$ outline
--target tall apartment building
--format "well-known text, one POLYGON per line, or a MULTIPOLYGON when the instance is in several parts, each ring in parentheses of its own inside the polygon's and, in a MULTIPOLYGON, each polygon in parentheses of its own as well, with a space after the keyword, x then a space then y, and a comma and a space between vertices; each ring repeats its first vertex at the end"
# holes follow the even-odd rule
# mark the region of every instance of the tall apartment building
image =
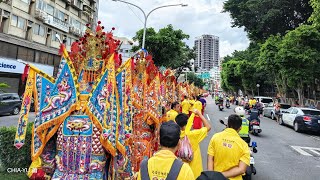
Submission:
POLYGON ((20 79, 24 66, 15 60, 20 59, 33 64, 40 69, 51 75, 56 74, 60 60, 58 53, 59 43, 56 34, 61 40, 65 40, 66 47, 69 51, 72 43, 78 39, 84 32, 86 28, 86 23, 95 26, 98 14, 98 0, 3 0, 0 4, 0 82, 5 82, 12 87, 6 91, 13 92, 18 92, 20 95, 23 91, 23 85, 20 79))
POLYGON ((203 35, 201 36, 196 38, 195 43, 196 51, 196 55, 195 66, 199 67, 202 69, 208 70, 208 71, 214 67, 218 66, 219 64, 219 37, 212 35, 203 35))

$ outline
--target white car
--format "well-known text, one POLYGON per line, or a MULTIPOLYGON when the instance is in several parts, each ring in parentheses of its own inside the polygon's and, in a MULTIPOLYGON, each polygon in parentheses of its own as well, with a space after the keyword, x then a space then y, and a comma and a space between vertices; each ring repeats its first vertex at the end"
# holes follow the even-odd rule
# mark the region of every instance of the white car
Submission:
POLYGON ((308 108, 292 107, 288 109, 283 111, 281 117, 280 115, 279 124, 281 125, 285 124, 290 126, 294 128, 294 130, 298 132, 304 130, 309 130, 319 132, 320 130, 320 110, 308 108))
POLYGON ((263 105, 263 107, 266 107, 269 103, 273 103, 274 102, 272 98, 271 97, 257 96, 253 98, 257 100, 257 102, 261 102, 263 105))

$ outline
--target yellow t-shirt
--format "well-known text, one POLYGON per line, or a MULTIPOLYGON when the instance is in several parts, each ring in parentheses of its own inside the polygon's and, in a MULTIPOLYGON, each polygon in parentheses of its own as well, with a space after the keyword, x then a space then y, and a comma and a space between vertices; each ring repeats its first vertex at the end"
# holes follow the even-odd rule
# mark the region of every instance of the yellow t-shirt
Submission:
POLYGON ((193 124, 194 114, 192 114, 188 120, 188 122, 186 126, 185 131, 181 131, 180 139, 187 135, 191 145, 193 153, 193 159, 189 164, 193 172, 195 178, 200 176, 202 171, 203 171, 202 160, 201 154, 200 143, 203 139, 204 140, 207 135, 208 130, 206 127, 200 128, 202 129, 191 130, 192 124, 193 124))
MULTIPOLYGON (((152 179, 165 180, 167 176, 176 157, 174 153, 168 150, 160 150, 151 157, 148 161, 148 171, 150 179, 152 179)), ((194 180, 195 178, 192 171, 190 167, 187 163, 184 163, 177 178, 177 180, 194 180)), ((138 175, 138 180, 141 180, 141 176, 140 169, 138 175)))
POLYGON ((200 113, 202 110, 202 103, 199 101, 195 101, 195 102, 191 110, 193 109, 197 109, 200 113))
MULTIPOLYGON (((247 143, 241 139, 241 138, 235 130, 230 128, 226 128, 223 132, 217 133, 211 138, 208 149, 208 155, 214 156, 214 171, 223 172, 228 170, 234 167, 239 165, 239 161, 241 161, 248 165, 250 165, 250 151, 247 143)), ((242 176, 240 174, 239 176, 232 178, 228 178, 231 180, 242 180, 242 176)))
POLYGON ((178 114, 178 112, 172 109, 170 110, 166 113, 167 117, 167 121, 171 120, 175 121, 175 119, 178 114))
POLYGON ((181 104, 182 109, 182 113, 184 113, 188 115, 189 113, 189 109, 190 111, 191 106, 190 102, 186 99, 184 99, 181 104))

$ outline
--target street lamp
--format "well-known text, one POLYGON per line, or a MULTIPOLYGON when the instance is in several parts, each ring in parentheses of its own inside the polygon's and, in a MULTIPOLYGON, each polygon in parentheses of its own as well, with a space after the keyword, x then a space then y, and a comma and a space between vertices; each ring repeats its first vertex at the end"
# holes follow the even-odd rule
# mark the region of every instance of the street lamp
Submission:
POLYGON ((258 89, 258 97, 259 95, 259 90, 260 84, 256 84, 256 86, 258 89))
POLYGON ((145 19, 144 22, 143 41, 142 39, 142 48, 143 50, 145 46, 145 42, 146 30, 147 20, 150 14, 156 10, 162 8, 176 6, 178 6, 185 7, 189 5, 181 3, 179 4, 165 5, 157 7, 153 9, 147 14, 146 14, 142 8, 132 3, 126 1, 120 0, 112 0, 112 1, 125 3, 136 7, 143 13, 145 19))

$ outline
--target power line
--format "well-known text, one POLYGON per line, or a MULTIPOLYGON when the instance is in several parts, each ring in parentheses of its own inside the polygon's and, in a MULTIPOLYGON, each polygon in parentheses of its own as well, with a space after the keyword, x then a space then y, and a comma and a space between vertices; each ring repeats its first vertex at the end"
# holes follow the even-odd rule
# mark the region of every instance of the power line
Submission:
POLYGON ((144 23, 140 17, 135 13, 131 7, 127 4, 128 7, 140 21, 143 25, 144 23))

